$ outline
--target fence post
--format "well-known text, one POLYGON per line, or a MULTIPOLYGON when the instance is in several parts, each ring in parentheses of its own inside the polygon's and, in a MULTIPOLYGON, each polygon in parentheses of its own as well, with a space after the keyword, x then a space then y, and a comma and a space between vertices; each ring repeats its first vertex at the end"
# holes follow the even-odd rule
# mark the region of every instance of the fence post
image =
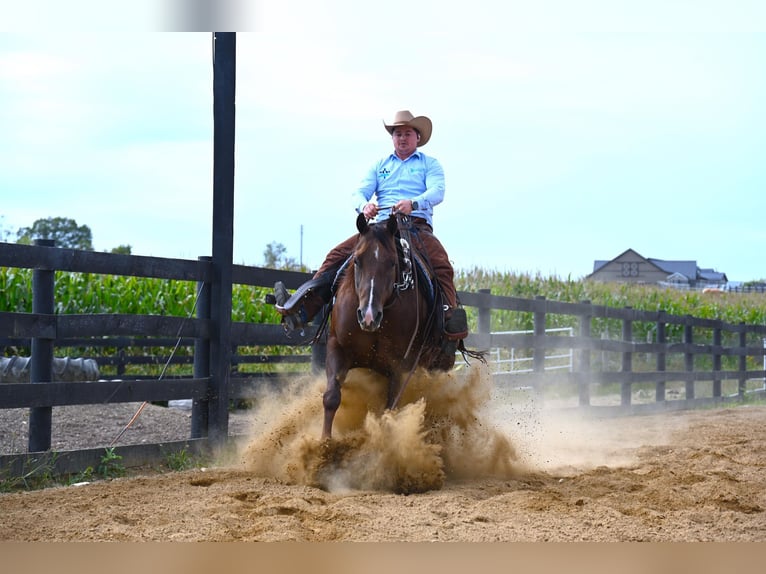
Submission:
MULTIPOLYGON (((687 346, 691 346, 693 343, 693 318, 691 315, 687 315, 684 327, 684 342, 687 346)), ((685 397, 687 401, 695 398, 695 387, 694 380, 688 380, 685 384, 685 397)), ((685 371, 690 373, 694 371, 694 354, 688 351, 685 355, 685 371)))
MULTIPOLYGON (((665 317, 666 313, 663 311, 659 311, 656 326, 657 342, 664 350, 666 341, 666 324, 665 317)), ((661 374, 656 384, 655 397, 655 402, 664 402, 666 399, 666 378, 661 374)), ((656 370, 660 373, 664 373, 666 369, 666 354, 663 350, 657 353, 656 358, 656 370)))
MULTIPOLYGON (((721 344, 722 346, 722 334, 721 321, 717 321, 717 325, 713 330, 713 363, 712 368, 715 373, 721 371, 722 365, 721 344)), ((713 381, 712 396, 719 399, 722 395, 722 382, 719 375, 714 374, 713 381)))
MULTIPOLYGON (((631 380, 621 382, 621 406, 629 406, 631 403, 631 380)), ((632 343, 632 319, 627 318, 623 320, 622 329, 622 341, 632 343)), ((627 373, 632 372, 632 351, 624 351, 622 355, 622 372, 627 373)), ((626 305, 625 309, 629 310, 633 308, 626 305)))
MULTIPOLYGON (((583 346, 578 355, 578 365, 577 370, 579 379, 578 384, 578 396, 579 406, 590 406, 590 367, 591 351, 589 347, 583 346)), ((584 340, 589 340, 591 335, 591 323, 592 315, 588 312, 579 317, 580 326, 579 335, 584 340)), ((584 300, 581 304, 590 305, 591 300, 584 300)))
POLYGON ((117 342, 116 353, 117 364, 116 367, 116 373, 118 377, 124 376, 126 371, 126 354, 125 350, 126 344, 124 339, 120 338, 117 342))
MULTIPOLYGON (((210 339, 196 338, 194 342, 193 378, 210 378, 210 356, 211 344, 210 339)), ((209 402, 207 398, 201 399, 194 399, 192 402, 191 439, 208 436, 209 415, 208 411, 209 402)), ((210 319, 211 313, 211 284, 207 282, 197 282, 198 295, 196 309, 196 319, 210 319)), ((200 256, 197 261, 210 262, 212 258, 208 256, 200 256)))
POLYGON ((544 373, 546 349, 544 345, 546 321, 545 300, 545 296, 536 296, 534 299, 540 303, 534 307, 541 310, 534 311, 534 338, 535 344, 533 356, 533 369, 535 373, 544 373))
MULTIPOLYGON (((51 445, 52 417, 52 406, 32 407, 29 413, 28 452, 48 451, 51 445)), ((35 337, 31 339, 30 383, 51 382, 53 377, 54 340, 35 337)), ((53 314, 55 305, 54 298, 54 287, 55 271, 47 269, 34 269, 32 281, 32 312, 42 314, 53 314)), ((51 239, 35 239, 35 245, 46 247, 54 247, 55 241, 51 239)))
POLYGON ((747 352, 747 333, 744 322, 740 322, 739 342, 739 346, 741 349, 741 353, 739 357, 738 392, 738 396, 740 401, 744 400, 746 390, 747 352))
POLYGON ((213 37, 214 44, 213 73, 213 200, 212 251, 211 322, 213 330, 211 341, 211 394, 209 398, 209 435, 213 447, 223 447, 228 440, 228 418, 231 357, 233 226, 234 202, 235 138, 236 32, 214 32, 213 37))
MULTIPOLYGON (((491 307, 482 305, 477 310, 477 332, 480 334, 485 334, 489 335, 491 332, 491 307)), ((479 289, 478 293, 489 295, 491 294, 491 289, 485 289, 479 289)))
MULTIPOLYGON (((320 339, 311 345, 311 370, 313 375, 318 375, 324 371, 326 364, 327 346, 326 342, 327 338, 327 332, 325 331, 320 339)), ((312 324, 319 328, 324 321, 325 315, 330 312, 329 306, 325 305, 317 315, 313 319, 312 324)))

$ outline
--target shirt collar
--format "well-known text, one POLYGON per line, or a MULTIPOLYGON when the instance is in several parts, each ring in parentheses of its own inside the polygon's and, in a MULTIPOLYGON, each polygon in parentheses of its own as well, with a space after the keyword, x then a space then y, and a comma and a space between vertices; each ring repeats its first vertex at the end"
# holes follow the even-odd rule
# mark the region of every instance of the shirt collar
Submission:
POLYGON ((422 152, 418 149, 416 149, 409 157, 404 160, 402 160, 397 156, 395 152, 390 153, 390 158, 392 158, 396 159, 400 161, 407 161, 411 159, 412 158, 416 158, 420 159, 422 155, 422 152))

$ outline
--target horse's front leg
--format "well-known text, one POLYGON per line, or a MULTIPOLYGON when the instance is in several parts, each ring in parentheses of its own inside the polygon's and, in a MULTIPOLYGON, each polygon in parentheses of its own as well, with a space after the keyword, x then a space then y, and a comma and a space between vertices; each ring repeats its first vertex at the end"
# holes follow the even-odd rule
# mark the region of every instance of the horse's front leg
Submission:
POLYGON ((348 373, 349 368, 343 352, 333 338, 328 341, 326 364, 327 387, 323 394, 324 420, 322 435, 322 439, 329 439, 332 435, 332 427, 335 415, 341 403, 341 387, 348 373))

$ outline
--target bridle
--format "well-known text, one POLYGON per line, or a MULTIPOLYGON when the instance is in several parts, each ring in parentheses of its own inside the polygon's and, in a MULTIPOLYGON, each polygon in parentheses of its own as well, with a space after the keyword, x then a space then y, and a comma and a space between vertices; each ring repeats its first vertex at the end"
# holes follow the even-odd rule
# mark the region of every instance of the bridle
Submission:
MULTIPOLYGON (((404 291, 415 287, 415 274, 413 274, 413 268, 411 252, 410 220, 408 216, 399 214, 392 214, 392 217, 396 217, 397 225, 399 233, 399 242, 402 252, 401 262, 403 268, 397 270, 397 277, 401 277, 401 283, 394 283, 394 287, 397 292, 404 291)), ((400 258, 397 255, 397 267, 400 258)))

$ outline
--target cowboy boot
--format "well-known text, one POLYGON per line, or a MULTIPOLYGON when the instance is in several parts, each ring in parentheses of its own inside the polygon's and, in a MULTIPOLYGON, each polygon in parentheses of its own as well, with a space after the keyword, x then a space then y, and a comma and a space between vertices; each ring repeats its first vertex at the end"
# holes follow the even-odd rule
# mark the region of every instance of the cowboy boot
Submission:
POLYGON ((465 310, 461 307, 450 308, 445 311, 445 321, 444 328, 445 336, 448 340, 457 341, 465 338, 468 334, 467 318, 465 310))
POLYGON ((274 285, 274 296, 276 303, 276 308, 279 313, 283 315, 282 323, 287 331, 291 331, 302 330, 311 321, 327 302, 322 295, 326 292, 328 296, 330 293, 328 289, 310 290, 305 293, 300 301, 292 305, 288 311, 284 307, 290 296, 283 282, 279 281, 274 285))
POLYGON ((446 355, 453 355, 457 352, 459 341, 468 336, 467 319, 464 308, 446 308, 444 318, 444 335, 441 347, 441 352, 446 355))

